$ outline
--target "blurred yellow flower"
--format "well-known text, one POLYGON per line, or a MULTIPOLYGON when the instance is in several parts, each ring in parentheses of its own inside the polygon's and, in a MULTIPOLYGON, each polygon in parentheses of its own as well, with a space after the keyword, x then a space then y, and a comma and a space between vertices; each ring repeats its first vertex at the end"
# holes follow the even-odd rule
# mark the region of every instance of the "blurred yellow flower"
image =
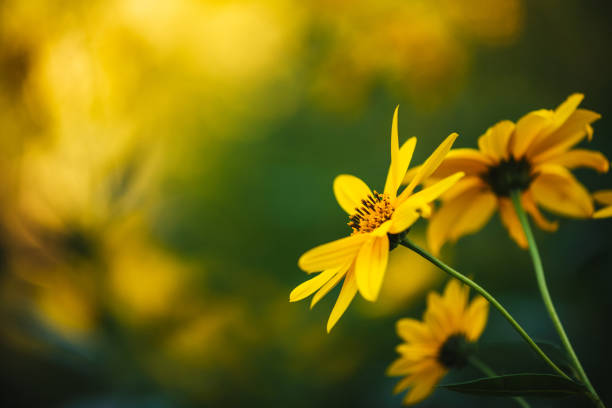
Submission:
POLYGON ((65 270, 59 270, 48 277, 44 285, 38 287, 35 302, 39 318, 47 324, 56 332, 61 334, 70 340, 79 340, 96 328, 96 307, 95 302, 92 298, 92 287, 84 276, 79 279, 70 276, 69 271, 65 270))
POLYGON ((339 296, 328 321, 327 327, 328 333, 344 312, 354 297, 358 290, 365 299, 372 301, 377 299, 387 265, 389 251, 397 245, 400 234, 407 230, 423 213, 428 214, 430 203, 459 180, 464 175, 460 172, 450 176, 427 188, 413 194, 414 188, 437 168, 447 154, 458 134, 451 134, 427 160, 413 180, 398 196, 397 192, 410 163, 416 144, 416 138, 409 138, 400 149, 397 130, 398 109, 396 108, 393 118, 391 136, 391 161, 383 193, 374 192, 360 179, 351 175, 339 175, 334 181, 334 194, 339 204, 349 215, 349 226, 354 230, 350 236, 313 248, 302 255, 298 261, 299 268, 309 273, 322 271, 318 275, 295 288, 290 295, 290 301, 295 302, 305 298, 316 292, 312 300, 311 307, 344 277, 344 282, 339 296))
POLYGON ((403 401, 406 404, 413 404, 421 401, 431 394, 435 386, 450 369, 463 367, 467 362, 471 346, 481 335, 486 325, 488 314, 488 302, 479 295, 468 304, 469 288, 455 280, 449 280, 442 296, 435 292, 430 292, 427 301, 427 308, 422 321, 406 318, 397 321, 397 333, 405 342, 396 347, 401 356, 386 370, 389 376, 405 376, 396 386, 393 392, 398 393, 410 388, 403 401))
POLYGON ((598 191, 593 194, 594 200, 600 204, 604 205, 605 207, 595 212, 593 215, 594 218, 605 218, 612 217, 612 190, 601 190, 603 191, 598 191))
POLYGON ((316 32, 320 37, 322 56, 317 65, 312 89, 314 96, 329 108, 335 109, 357 105, 365 99, 371 90, 382 83, 393 91, 415 96, 420 106, 439 102, 461 86, 463 78, 469 67, 471 50, 468 44, 479 41, 494 45, 512 42, 520 33, 523 22, 523 0, 480 0, 458 1, 448 0, 410 1, 382 0, 374 2, 364 0, 350 1, 337 0, 333 1, 315 1, 309 3, 316 32))
POLYGON ((123 222, 121 226, 113 231, 105 234, 105 257, 108 268, 107 276, 109 293, 109 299, 104 300, 114 307, 114 312, 119 316, 124 317, 132 324, 143 324, 155 319, 172 316, 175 310, 175 305, 178 299, 186 299, 186 282, 189 275, 189 267, 173 254, 156 244, 150 236, 148 229, 140 217, 135 217, 135 222, 123 222))
MULTIPOLYGON (((593 131, 590 124, 599 118, 599 114, 589 110, 577 108, 583 98, 583 94, 573 94, 554 111, 543 109, 531 112, 521 118, 516 124, 507 120, 499 122, 480 137, 478 143, 479 149, 464 148, 451 150, 445 160, 432 176, 432 181, 461 170, 467 175, 442 197, 442 206, 431 218, 427 232, 428 244, 436 255, 447 240, 456 241, 459 237, 479 230, 489 219, 495 210, 499 209, 502 221, 513 239, 523 248, 527 248, 527 240, 511 201, 510 194, 514 189, 521 191, 522 204, 540 228, 549 231, 557 230, 557 223, 547 220, 539 210, 538 205, 550 211, 567 217, 586 218, 591 217, 594 210, 591 196, 582 184, 578 182, 569 170, 579 167, 589 167, 601 172, 607 172, 609 168, 608 160, 600 152, 572 148, 587 136, 591 139, 593 131)), ((405 182, 414 176, 408 173, 405 182)))

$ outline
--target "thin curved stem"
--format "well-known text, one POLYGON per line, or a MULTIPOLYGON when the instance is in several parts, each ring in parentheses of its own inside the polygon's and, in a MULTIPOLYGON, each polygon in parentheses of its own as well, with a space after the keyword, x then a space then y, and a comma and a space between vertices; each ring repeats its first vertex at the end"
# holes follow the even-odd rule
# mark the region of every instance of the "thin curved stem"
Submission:
POLYGON ((520 191, 515 190, 511 194, 513 204, 527 239, 530 253, 533 263, 538 286, 546 309, 565 348, 577 371, 580 378, 589 391, 591 399, 600 407, 605 407, 591 383, 574 350, 557 313, 548 289, 545 277, 543 266, 535 240, 526 214, 521 202, 520 195, 520 191))
POLYGON ((555 372, 566 379, 570 379, 541 349, 531 338, 515 319, 509 313, 492 295, 479 285, 464 275, 457 271, 406 238, 402 238, 399 243, 407 248, 412 250, 448 274, 474 289, 478 293, 484 297, 489 303, 495 307, 529 345, 555 372))
MULTIPOLYGON (((468 360, 471 365, 489 377, 494 377, 498 375, 486 364, 475 356, 471 355, 468 360)), ((520 397, 512 397, 521 407, 526 408, 530 408, 530 406, 524 398, 520 397)))

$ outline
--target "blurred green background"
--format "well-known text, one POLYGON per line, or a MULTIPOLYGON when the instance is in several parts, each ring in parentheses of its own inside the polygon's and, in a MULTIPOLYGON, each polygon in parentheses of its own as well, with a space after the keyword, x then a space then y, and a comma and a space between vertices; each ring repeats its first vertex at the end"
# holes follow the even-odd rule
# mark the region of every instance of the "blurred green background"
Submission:
MULTIPOLYGON (((322 1, 178 0, 73 1, 1 0, 0 5, 0 373, 3 407, 193 407, 197 406, 398 407, 402 397, 390 394, 397 379, 385 378, 384 370, 395 358, 395 321, 402 316, 420 317, 427 289, 442 287, 445 277, 402 247, 393 251, 380 300, 373 304, 358 297, 329 336, 324 329, 337 289, 310 312, 308 302, 288 303, 289 291, 307 278, 295 263, 304 250, 347 234, 346 217, 333 198, 331 182, 338 173, 353 173, 379 188, 388 166, 390 124, 394 107, 400 103, 400 138, 419 137, 414 162, 420 162, 452 131, 460 132, 457 147, 472 147, 487 127, 502 119, 515 120, 532 109, 554 108, 574 91, 587 94, 583 106, 601 113, 590 148, 612 155, 612 87, 609 80, 612 5, 607 1, 443 0, 322 1)), ((612 220, 562 220, 558 233, 536 232, 554 298, 579 355, 604 401, 612 402, 608 369, 612 364, 609 342, 612 220)), ((495 293, 536 339, 558 341, 537 294, 529 257, 509 239, 496 216, 483 231, 445 249, 442 257, 495 293)), ((541 368, 508 324, 493 311, 480 348, 499 373, 541 368), (519 353, 512 359, 495 351, 502 342, 514 342, 519 353)), ((512 401, 464 396, 440 390, 422 406, 514 406, 512 401)), ((612 187, 610 176, 578 171, 577 176, 592 190, 612 187)), ((533 406, 586 406, 584 399, 533 400, 533 406)), ((477 374, 466 368, 446 380, 474 378, 477 374)), ((410 233, 423 242, 423 221, 410 233)))

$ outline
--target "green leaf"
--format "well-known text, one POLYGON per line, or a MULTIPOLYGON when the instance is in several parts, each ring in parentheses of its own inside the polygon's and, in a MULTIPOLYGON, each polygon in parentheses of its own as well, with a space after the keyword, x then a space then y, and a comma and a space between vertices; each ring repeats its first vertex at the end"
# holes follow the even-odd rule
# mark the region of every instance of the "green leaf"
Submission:
POLYGON ((544 374, 536 374, 522 373, 478 379, 466 382, 443 385, 440 386, 455 392, 472 394, 509 397, 514 396, 556 398, 585 393, 586 389, 583 385, 556 375, 544 374))

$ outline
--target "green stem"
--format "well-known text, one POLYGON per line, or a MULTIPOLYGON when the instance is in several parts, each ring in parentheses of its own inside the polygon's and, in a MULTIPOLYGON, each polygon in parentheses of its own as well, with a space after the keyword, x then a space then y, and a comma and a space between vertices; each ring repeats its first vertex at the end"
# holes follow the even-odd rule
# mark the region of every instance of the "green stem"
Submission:
POLYGON ((566 379, 570 379, 541 349, 531 338, 519 324, 510 314, 492 295, 479 285, 464 275, 454 269, 404 237, 399 243, 407 248, 412 250, 445 272, 469 286, 482 296, 500 312, 503 316, 538 355, 557 373, 566 379))
MULTIPOLYGON (((490 377, 494 377, 498 375, 491 369, 491 368, 478 358, 474 356, 470 356, 468 360, 471 365, 486 375, 490 377)), ((521 397, 512 397, 521 407, 526 408, 530 408, 530 405, 521 397)))
POLYGON ((521 202, 520 191, 515 190, 510 194, 519 219, 526 236, 535 271, 538 286, 544 303, 548 313, 560 337, 562 342, 578 373, 580 378, 589 391, 589 396, 595 403, 599 407, 605 408, 605 406, 596 392, 581 364, 571 344, 554 306, 547 286, 542 263, 536 243, 526 214, 521 202))

